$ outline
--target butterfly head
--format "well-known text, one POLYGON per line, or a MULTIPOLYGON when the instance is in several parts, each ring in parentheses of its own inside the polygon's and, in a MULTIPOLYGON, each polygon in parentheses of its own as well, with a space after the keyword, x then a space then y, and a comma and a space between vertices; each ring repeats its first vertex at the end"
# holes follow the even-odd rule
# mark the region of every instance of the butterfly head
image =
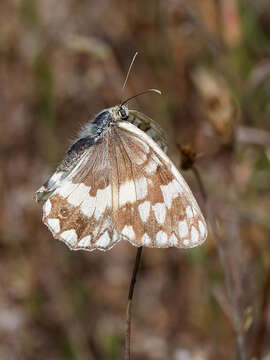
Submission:
POLYGON ((141 92, 128 98, 123 101, 118 105, 109 109, 113 117, 114 121, 124 121, 128 119, 129 115, 129 113, 128 108, 126 104, 131 100, 137 97, 147 93, 156 93, 160 94, 162 93, 158 90, 154 89, 148 89, 146 90, 141 92))
POLYGON ((128 119, 129 115, 128 107, 124 105, 121 104, 111 108, 110 110, 116 122, 119 121, 124 121, 128 119))

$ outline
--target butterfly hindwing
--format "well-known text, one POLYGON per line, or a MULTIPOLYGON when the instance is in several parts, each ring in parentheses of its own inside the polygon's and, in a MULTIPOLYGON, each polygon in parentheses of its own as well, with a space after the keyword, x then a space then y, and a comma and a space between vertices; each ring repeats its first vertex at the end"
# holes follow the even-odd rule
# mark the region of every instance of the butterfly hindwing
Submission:
POLYGON ((82 156, 84 157, 84 163, 82 167, 77 167, 77 171, 73 172, 73 177, 69 176, 62 181, 44 204, 43 209, 43 221, 49 227, 55 238, 65 242, 71 249, 76 250, 82 249, 91 251, 95 249, 106 250, 111 248, 115 242, 119 241, 119 236, 115 233, 112 221, 112 204, 110 172, 108 161, 108 155, 107 138, 103 137, 95 146, 88 148, 82 156))

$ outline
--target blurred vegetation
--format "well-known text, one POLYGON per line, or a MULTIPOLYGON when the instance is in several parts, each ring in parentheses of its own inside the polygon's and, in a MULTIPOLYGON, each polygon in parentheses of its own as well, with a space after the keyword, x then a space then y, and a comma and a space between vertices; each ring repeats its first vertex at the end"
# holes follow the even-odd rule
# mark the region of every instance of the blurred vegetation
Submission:
MULTIPOLYGON (((236 0, 168 0, 128 1, 120 0, 81 1, 33 0, 1 0, 0 5, 0 107, 1 111, 0 154, 0 359, 49 360, 120 359, 123 351, 125 311, 130 275, 136 251, 129 244, 121 243, 107 253, 70 252, 63 244, 56 241, 42 224, 40 206, 32 202, 33 193, 50 175, 81 125, 104 108, 118 103, 124 78, 134 51, 140 52, 130 77, 125 97, 147 88, 162 89, 163 96, 146 96, 135 99, 129 106, 144 112, 160 123, 167 133, 171 158, 180 166, 179 144, 190 145, 198 154, 197 164, 214 213, 227 264, 233 279, 233 290, 245 340, 247 359, 270 359, 270 351, 270 108, 270 4, 266 1, 236 0)), ((145 249, 135 293, 132 339, 134 359, 211 360, 236 358, 236 341, 232 307, 226 293, 224 273, 220 263, 213 233, 210 228, 207 243, 200 248, 187 251, 145 249)), ((203 210, 205 206, 194 177, 189 170, 185 175, 203 210)))

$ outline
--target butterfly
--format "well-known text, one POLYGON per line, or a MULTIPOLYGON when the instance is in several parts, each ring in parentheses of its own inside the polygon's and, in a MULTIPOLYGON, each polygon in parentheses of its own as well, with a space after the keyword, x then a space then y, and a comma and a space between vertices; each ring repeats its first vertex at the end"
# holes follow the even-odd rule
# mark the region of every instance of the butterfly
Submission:
MULTIPOLYGON (((108 250, 121 240, 129 241, 132 245, 159 248, 175 247, 182 248, 190 248, 202 244, 207 236, 207 225, 198 205, 188 185, 173 163, 166 155, 167 145, 160 127, 152 119, 137 111, 128 109, 126 104, 133 98, 148 92, 160 92, 154 89, 149 89, 130 98, 113 107, 101 111, 81 129, 78 137, 68 150, 63 160, 49 179, 35 194, 36 201, 43 201, 43 221, 55 238, 62 241, 72 250, 108 250)), ((124 88, 132 65, 136 57, 136 53, 130 66, 123 88, 124 88)))
POLYGON ((52 176, 36 193, 36 199, 44 201, 43 210, 43 220, 55 238, 65 242, 71 250, 109 250, 120 240, 126 240, 137 247, 142 246, 162 248, 170 247, 189 248, 202 244, 207 236, 207 226, 196 200, 184 179, 166 154, 166 144, 157 125, 148 117, 121 104, 102 111, 83 127, 77 140, 72 144, 65 157, 52 176), (145 132, 139 128, 144 126, 145 132))

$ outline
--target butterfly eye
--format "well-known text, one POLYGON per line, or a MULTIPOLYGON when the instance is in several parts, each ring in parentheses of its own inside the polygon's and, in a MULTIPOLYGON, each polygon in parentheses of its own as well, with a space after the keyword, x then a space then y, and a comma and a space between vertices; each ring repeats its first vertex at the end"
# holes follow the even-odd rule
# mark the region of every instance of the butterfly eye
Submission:
POLYGON ((120 108, 118 114, 119 112, 119 116, 120 116, 122 120, 126 120, 128 117, 127 111, 123 108, 120 108))

